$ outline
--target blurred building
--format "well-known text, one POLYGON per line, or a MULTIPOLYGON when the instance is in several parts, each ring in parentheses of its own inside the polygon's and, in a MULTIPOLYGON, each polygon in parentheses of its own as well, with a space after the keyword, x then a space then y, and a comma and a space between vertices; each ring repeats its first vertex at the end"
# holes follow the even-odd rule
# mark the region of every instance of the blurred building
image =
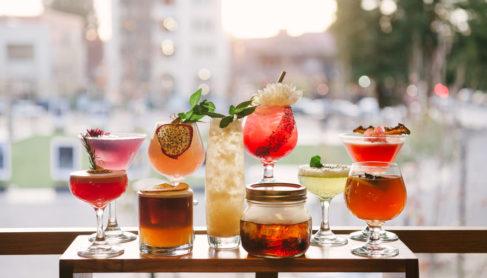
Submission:
POLYGON ((335 39, 328 33, 309 33, 294 37, 288 35, 284 30, 274 37, 258 39, 240 39, 232 42, 233 66, 232 90, 240 99, 254 93, 258 89, 262 88, 266 83, 276 81, 282 69, 288 72, 286 80, 291 81, 301 89, 309 96, 322 96, 330 94, 338 81, 338 74, 335 39))
POLYGON ((41 15, 29 17, 14 17, 0 16, 0 80, 6 83, 12 95, 45 98, 70 95, 85 86, 85 50, 82 18, 78 16, 51 10, 46 10, 41 15))
POLYGON ((169 103, 170 107, 182 105, 179 101, 186 103, 186 97, 197 88, 201 87, 212 95, 219 96, 226 94, 228 82, 228 66, 230 51, 229 43, 222 29, 220 0, 141 0, 137 1, 117 0, 112 0, 112 38, 107 47, 107 56, 110 62, 110 88, 111 98, 120 100, 120 97, 147 97, 153 105, 160 106, 169 103))

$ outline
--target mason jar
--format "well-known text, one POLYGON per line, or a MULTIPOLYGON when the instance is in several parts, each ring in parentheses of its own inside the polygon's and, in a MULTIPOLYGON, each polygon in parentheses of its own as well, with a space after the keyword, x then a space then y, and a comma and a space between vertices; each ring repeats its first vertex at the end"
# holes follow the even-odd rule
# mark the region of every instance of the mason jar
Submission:
POLYGON ((310 214, 305 206, 306 198, 306 188, 298 184, 288 183, 259 183, 250 185, 246 187, 246 193, 247 207, 242 216, 240 223, 240 235, 243 248, 251 255, 255 256, 271 258, 278 258, 295 257, 303 255, 309 247, 312 227, 310 214))

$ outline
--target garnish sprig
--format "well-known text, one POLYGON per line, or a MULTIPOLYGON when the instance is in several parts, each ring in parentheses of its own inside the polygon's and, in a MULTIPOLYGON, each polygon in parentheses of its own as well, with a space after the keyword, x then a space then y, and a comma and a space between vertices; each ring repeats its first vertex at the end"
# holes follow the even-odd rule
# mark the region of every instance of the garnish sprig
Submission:
POLYGON ((90 167, 92 171, 102 170, 103 168, 97 165, 96 161, 96 157, 95 150, 91 145, 89 141, 88 140, 89 134, 88 132, 84 134, 80 134, 83 146, 88 154, 89 158, 90 167))
POLYGON ((309 162, 310 167, 315 168, 320 168, 324 167, 324 166, 321 161, 321 157, 318 155, 313 156, 310 160, 310 164, 309 162))
POLYGON ((201 101, 202 93, 202 89, 200 88, 194 92, 190 97, 189 102, 191 107, 189 111, 185 112, 178 113, 177 118, 174 119, 172 123, 192 123, 199 122, 202 118, 206 116, 215 117, 223 117, 225 116, 214 112, 216 108, 214 103, 206 99, 201 101))
POLYGON ((253 113, 257 107, 252 105, 252 99, 242 102, 235 106, 231 104, 228 111, 229 115, 225 116, 220 114, 221 118, 222 118, 220 122, 220 128, 224 128, 226 127, 236 119, 240 119, 253 113))

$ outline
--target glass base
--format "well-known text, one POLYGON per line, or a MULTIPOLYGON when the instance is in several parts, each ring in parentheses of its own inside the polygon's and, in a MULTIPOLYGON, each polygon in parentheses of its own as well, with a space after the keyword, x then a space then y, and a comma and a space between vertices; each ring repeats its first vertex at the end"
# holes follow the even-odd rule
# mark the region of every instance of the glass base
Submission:
MULTIPOLYGON (((361 241, 366 242, 368 239, 368 234, 369 230, 367 229, 363 229, 363 230, 351 233, 350 238, 357 241, 361 241)), ((397 241, 398 237, 395 233, 383 230, 380 233, 380 237, 383 242, 390 242, 397 241)))
POLYGON ((240 243, 240 236, 226 237, 222 237, 212 236, 208 235, 208 241, 210 248, 219 249, 235 249, 239 247, 240 243))
POLYGON ((155 247, 147 245, 143 244, 145 243, 140 243, 140 252, 143 254, 155 255, 164 256, 182 256, 191 253, 192 249, 192 244, 186 244, 181 246, 175 247, 167 247, 169 248, 161 247, 155 247))
POLYGON ((125 251, 116 247, 112 246, 105 242, 105 243, 101 244, 93 243, 87 250, 81 251, 78 252, 78 256, 88 258, 99 259, 103 259, 110 258, 122 255, 125 251))
POLYGON ((322 233, 320 230, 313 235, 311 239, 311 243, 314 245, 321 246, 342 246, 347 244, 348 240, 345 238, 336 236, 335 234, 330 231, 329 233, 322 233))
MULTIPOLYGON (((115 230, 109 231, 105 230, 105 237, 107 242, 111 244, 117 244, 124 243, 136 240, 137 239, 137 235, 133 233, 129 232, 125 232, 121 230, 115 230)), ((91 234, 89 238, 90 242, 94 241, 96 237, 96 233, 92 234, 91 234)))
POLYGON ((393 257, 398 255, 400 251, 396 248, 388 246, 378 245, 380 246, 369 247, 366 245, 361 247, 353 249, 351 252, 355 255, 363 257, 372 257, 376 258, 385 257, 393 257))

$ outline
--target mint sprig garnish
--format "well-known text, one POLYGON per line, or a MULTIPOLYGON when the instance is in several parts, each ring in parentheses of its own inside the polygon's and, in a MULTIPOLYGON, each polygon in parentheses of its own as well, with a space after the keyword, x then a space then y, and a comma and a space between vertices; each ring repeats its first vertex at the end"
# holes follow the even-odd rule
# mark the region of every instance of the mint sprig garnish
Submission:
POLYGON ((226 127, 236 119, 240 119, 253 113, 255 110, 257 106, 252 106, 252 100, 250 100, 242 102, 235 106, 231 104, 228 111, 229 115, 224 116, 220 122, 220 128, 224 128, 226 127))
POLYGON ((201 101, 202 93, 202 89, 200 88, 194 92, 190 97, 189 102, 191 107, 189 111, 185 112, 178 113, 178 117, 172 122, 175 123, 181 122, 184 123, 194 123, 200 121, 203 117, 208 116, 216 118, 221 118, 225 116, 214 112, 216 108, 213 102, 205 99, 201 101))
POLYGON ((321 157, 318 155, 316 155, 314 156, 310 159, 310 164, 309 162, 310 167, 315 168, 321 168, 325 166, 321 163, 321 157))

